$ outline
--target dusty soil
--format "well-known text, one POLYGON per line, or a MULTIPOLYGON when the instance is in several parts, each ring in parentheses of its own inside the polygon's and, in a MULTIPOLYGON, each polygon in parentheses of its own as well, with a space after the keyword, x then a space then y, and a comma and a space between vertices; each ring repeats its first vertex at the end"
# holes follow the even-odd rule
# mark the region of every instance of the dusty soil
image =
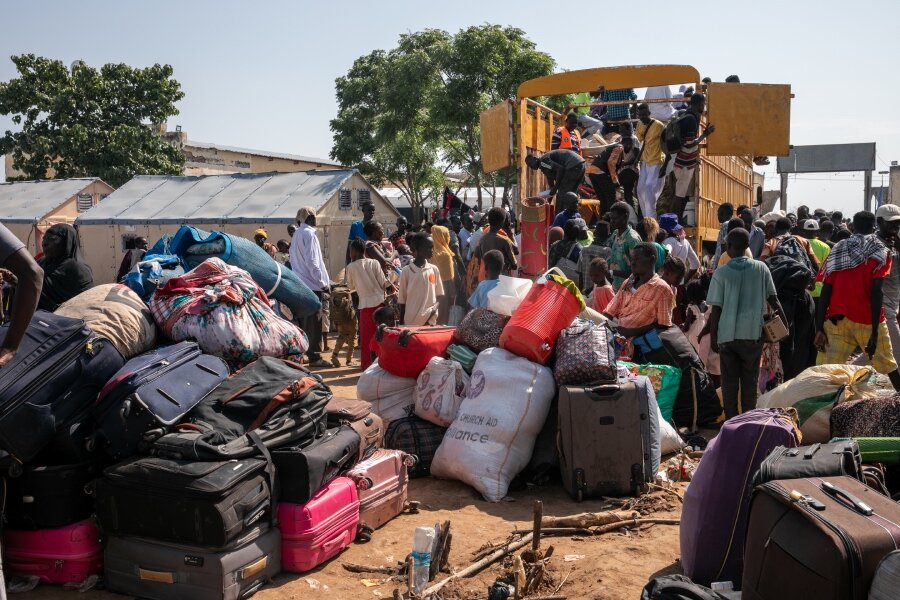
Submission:
MULTIPOLYGON (((531 529, 534 500, 543 500, 545 516, 562 516, 601 509, 601 501, 587 501, 576 505, 560 487, 532 488, 512 493, 508 501, 490 504, 463 483, 421 478, 410 483, 409 498, 421 502, 419 515, 402 515, 377 531, 370 543, 353 545, 332 561, 309 573, 298 575, 283 574, 253 597, 260 600, 304 600, 308 598, 391 598, 394 588, 405 590, 405 582, 388 580, 386 575, 349 573, 341 565, 349 562, 371 566, 393 566, 409 553, 415 527, 451 520, 453 534, 450 567, 459 571, 473 562, 473 554, 486 544, 504 542, 515 528, 531 529)), ((581 540, 570 537, 551 537, 544 540, 541 547, 554 546, 549 568, 556 585, 562 584, 558 592, 572 600, 632 600, 638 597, 647 580, 656 575, 680 572, 678 526, 653 525, 639 531, 613 533, 581 540)), ((504 566, 498 562, 477 576, 444 588, 443 599, 486 599, 489 586, 504 573, 504 566)), ((354 395, 359 369, 330 369, 322 372, 336 394, 354 395)), ((15 595, 23 600, 70 600, 76 593, 54 586, 42 585, 34 591, 15 595)), ((654 517, 677 518, 680 512, 679 501, 670 493, 656 492, 654 517)), ((100 590, 75 595, 86 600, 117 600, 124 597, 100 590)))

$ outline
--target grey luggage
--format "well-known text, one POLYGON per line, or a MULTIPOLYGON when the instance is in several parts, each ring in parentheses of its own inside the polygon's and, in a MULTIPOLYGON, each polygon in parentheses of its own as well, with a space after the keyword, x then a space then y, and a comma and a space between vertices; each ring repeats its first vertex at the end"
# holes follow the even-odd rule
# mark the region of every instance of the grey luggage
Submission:
POLYGON ((105 576, 108 589, 126 595, 154 600, 239 600, 251 596, 281 571, 281 533, 276 527, 233 549, 220 552, 194 547, 161 543, 144 539, 110 536, 105 553, 105 576))
POLYGON ((660 463, 660 430, 655 395, 648 377, 643 376, 617 384, 592 386, 562 386, 559 390, 559 435, 558 440, 562 481, 565 488, 576 500, 604 496, 638 495, 646 489, 646 484, 654 480, 660 463))

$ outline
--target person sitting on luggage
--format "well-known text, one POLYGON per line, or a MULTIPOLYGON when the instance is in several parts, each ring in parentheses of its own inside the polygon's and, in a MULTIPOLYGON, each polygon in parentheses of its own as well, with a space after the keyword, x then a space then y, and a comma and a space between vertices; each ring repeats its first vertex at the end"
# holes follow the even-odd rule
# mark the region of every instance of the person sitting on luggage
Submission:
MULTIPOLYGON (((359 334, 361 353, 361 365, 363 369, 367 368, 370 362, 367 350, 375 333, 374 314, 385 302, 385 291, 392 286, 385 276, 380 264, 375 259, 366 257, 366 242, 358 238, 350 243, 351 262, 347 265, 345 273, 346 282, 350 289, 355 291, 358 297, 359 323, 359 334)), ((356 334, 356 319, 354 314, 353 322, 354 326, 353 337, 349 344, 349 349, 347 359, 347 366, 351 365, 351 357, 356 334)), ((331 363, 334 364, 342 342, 339 337, 331 363)))
POLYGON ((504 263, 503 254, 497 250, 490 250, 484 254, 483 258, 485 273, 485 279, 480 282, 468 301, 471 308, 487 308, 488 304, 487 293, 498 285, 499 281, 499 277, 503 269, 504 263))
POLYGON ((429 262, 434 252, 434 243, 431 237, 423 232, 406 237, 407 241, 415 255, 415 260, 401 271, 399 282, 398 298, 402 323, 409 326, 435 325, 438 315, 439 297, 444 295, 443 286, 438 268, 429 262))
MULTIPOLYGON (((28 252, 24 244, 9 230, 0 223, 0 267, 8 269, 15 278, 15 293, 12 297, 7 333, 0 348, 0 367, 6 365, 14 357, 25 334, 39 301, 41 294, 43 275, 41 268, 28 252)), ((4 274, 3 279, 4 283, 12 283, 8 276, 4 274)))
POLYGON ((588 296, 586 304, 591 308, 601 313, 605 311, 615 295, 607 261, 603 258, 598 257, 593 259, 590 265, 589 274, 593 285, 593 289, 588 296))
POLYGON ((655 271, 657 252, 654 246, 648 243, 640 243, 632 249, 630 262, 632 273, 623 283, 603 314, 609 319, 617 319, 617 329, 619 334, 627 338, 633 338, 659 328, 667 328, 672 326, 672 310, 675 297, 671 287, 655 271))
POLYGON ((78 234, 73 226, 66 224, 58 224, 49 228, 42 240, 43 257, 38 263, 43 270, 43 284, 38 309, 53 312, 62 304, 93 286, 93 276, 91 268, 83 261, 78 242, 78 234))

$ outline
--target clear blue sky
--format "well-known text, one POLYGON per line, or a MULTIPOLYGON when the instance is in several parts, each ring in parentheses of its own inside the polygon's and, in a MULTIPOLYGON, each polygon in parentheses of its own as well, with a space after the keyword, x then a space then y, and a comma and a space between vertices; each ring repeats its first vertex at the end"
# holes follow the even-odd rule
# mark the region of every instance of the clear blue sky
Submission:
MULTIPOLYGON (((324 157, 333 144, 328 124, 335 112, 334 79, 345 73, 355 58, 377 48, 391 48, 401 33, 435 26, 452 32, 473 24, 496 23, 521 27, 563 70, 629 64, 688 63, 718 82, 735 72, 743 82, 790 83, 796 96, 792 109, 791 140, 794 145, 875 141, 878 145, 878 170, 886 170, 890 161, 900 159, 900 80, 896 73, 900 2, 889 0, 698 1, 694 2, 570 3, 457 0, 453 2, 406 1, 193 1, 31 0, 3 6, 4 31, 0 40, 0 81, 15 75, 7 55, 30 52, 70 62, 79 58, 94 66, 107 62, 124 62, 138 67, 158 62, 171 64, 186 94, 169 126, 181 125, 193 140, 324 157)), ((852 212, 862 207, 862 176, 847 174, 802 175, 790 184, 790 205, 806 204, 852 212)), ((767 189, 778 189, 774 163, 766 169, 767 189)), ((0 128, 12 126, 0 118, 0 128)))

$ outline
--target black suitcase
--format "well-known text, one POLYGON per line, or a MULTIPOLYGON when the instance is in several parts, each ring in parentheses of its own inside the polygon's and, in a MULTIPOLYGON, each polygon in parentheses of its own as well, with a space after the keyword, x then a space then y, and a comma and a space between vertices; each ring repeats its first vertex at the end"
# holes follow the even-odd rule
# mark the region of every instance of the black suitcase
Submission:
POLYGON ((25 465, 19 477, 6 477, 6 494, 4 512, 7 525, 12 529, 33 530, 63 527, 88 518, 93 512, 94 503, 90 493, 90 484, 102 474, 102 466, 96 461, 88 461, 81 464, 49 466, 37 466, 25 465))
POLYGON ((153 455, 186 460, 220 460, 258 455, 260 446, 271 449, 289 445, 306 445, 326 431, 325 407, 332 396, 330 389, 317 374, 312 373, 296 362, 265 356, 253 362, 231 376, 198 404, 175 430, 156 440, 150 450, 153 455), (260 443, 255 443, 247 433, 252 431, 257 434, 260 443))
POLYGON ((92 412, 97 423, 97 431, 92 444, 102 449, 115 460, 122 460, 148 448, 155 439, 163 435, 223 381, 229 376, 229 368, 221 358, 203 354, 195 342, 181 342, 134 358, 124 365, 101 391, 92 412))
MULTIPOLYGON (((82 320, 67 318, 43 311, 37 311, 28 327, 26 334, 18 351, 10 363, 0 369, 0 447, 22 464, 32 459, 53 439, 54 435, 90 407, 102 387, 124 363, 124 359, 112 343, 94 335, 82 320)), ((0 344, 5 337, 8 327, 0 327, 0 344)))
POLYGON ((781 446, 775 448, 763 461, 754 479, 754 485, 760 485, 769 481, 779 480, 800 479, 811 477, 829 477, 846 475, 865 483, 859 446, 853 439, 844 441, 789 448, 781 446))
POLYGON ((109 590, 130 596, 155 600, 242 600, 251 596, 281 571, 281 536, 278 529, 274 528, 242 543, 230 550, 216 552, 209 549, 163 543, 142 539, 110 536, 105 552, 105 578, 109 590))
POLYGON ((173 543, 200 546, 211 549, 226 549, 253 527, 266 527, 274 518, 272 484, 273 477, 267 468, 269 463, 260 457, 218 462, 187 462, 144 456, 108 468, 96 483, 95 499, 98 519, 106 533, 121 536, 145 537, 173 543))
POLYGON ((306 447, 290 447, 273 450, 271 454, 278 478, 281 501, 299 504, 305 504, 328 482, 341 472, 354 466, 358 457, 360 438, 354 429, 347 424, 337 428, 329 429, 325 434, 306 447))

